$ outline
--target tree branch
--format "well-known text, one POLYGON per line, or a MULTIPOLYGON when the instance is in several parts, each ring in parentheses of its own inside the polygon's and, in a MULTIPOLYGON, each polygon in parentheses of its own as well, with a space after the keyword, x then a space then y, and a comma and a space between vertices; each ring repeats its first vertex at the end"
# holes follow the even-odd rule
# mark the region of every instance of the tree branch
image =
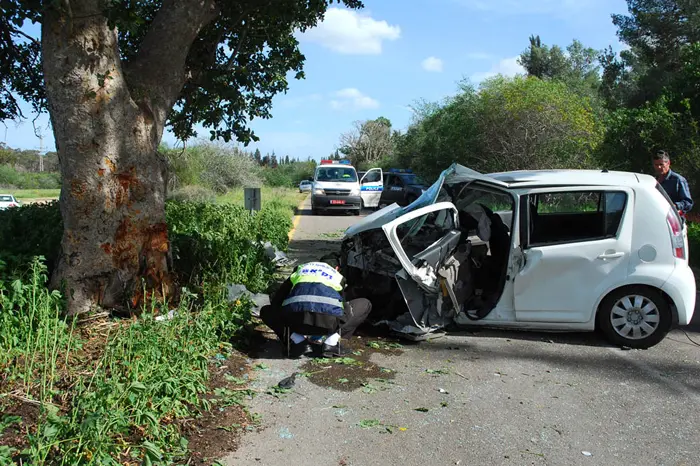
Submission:
POLYGON ((40 45, 40 41, 35 38, 32 37, 20 30, 13 28, 15 27, 10 27, 10 32, 24 37, 30 41, 39 45, 40 45))
POLYGON ((137 56, 128 66, 127 73, 130 83, 143 92, 143 96, 150 99, 151 109, 163 122, 179 96, 186 79, 186 60, 191 46, 202 29, 215 19, 219 12, 214 0, 164 0, 164 1, 141 45, 137 56))
POLYGON ((238 38, 238 42, 229 59, 226 66, 227 69, 233 69, 234 62, 241 50, 242 46, 246 39, 248 33, 250 29, 250 21, 246 20, 243 30, 241 34, 238 38))

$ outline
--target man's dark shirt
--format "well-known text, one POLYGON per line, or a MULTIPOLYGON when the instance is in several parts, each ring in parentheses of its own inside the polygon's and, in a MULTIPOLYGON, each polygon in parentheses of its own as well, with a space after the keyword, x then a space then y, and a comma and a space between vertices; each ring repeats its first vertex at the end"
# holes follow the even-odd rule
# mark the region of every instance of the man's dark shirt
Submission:
POLYGON ((687 212, 691 210, 694 204, 687 181, 684 177, 673 171, 671 169, 663 179, 662 178, 659 182, 676 206, 679 211, 687 212))

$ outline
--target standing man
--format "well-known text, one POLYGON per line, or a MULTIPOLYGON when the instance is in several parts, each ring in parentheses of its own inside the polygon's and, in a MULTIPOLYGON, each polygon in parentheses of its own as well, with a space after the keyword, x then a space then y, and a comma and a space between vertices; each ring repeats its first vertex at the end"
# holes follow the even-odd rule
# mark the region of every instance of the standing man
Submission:
POLYGON ((316 357, 332 357, 341 356, 340 345, 340 338, 350 338, 356 329, 368 316, 372 307, 370 301, 364 298, 360 298, 347 302, 344 297, 345 280, 338 270, 338 265, 333 258, 324 262, 311 262, 297 266, 292 274, 283 284, 271 299, 271 304, 262 308, 260 314, 262 321, 275 332, 285 349, 289 347, 289 357, 298 358, 311 350, 316 357), (285 328, 289 329, 290 335, 285 335, 285 328))
POLYGON ((664 189, 678 210, 683 214, 689 212, 692 208, 694 203, 692 199, 687 181, 684 177, 670 169, 670 158, 667 152, 663 150, 659 150, 653 157, 653 166, 657 176, 657 180, 664 189))

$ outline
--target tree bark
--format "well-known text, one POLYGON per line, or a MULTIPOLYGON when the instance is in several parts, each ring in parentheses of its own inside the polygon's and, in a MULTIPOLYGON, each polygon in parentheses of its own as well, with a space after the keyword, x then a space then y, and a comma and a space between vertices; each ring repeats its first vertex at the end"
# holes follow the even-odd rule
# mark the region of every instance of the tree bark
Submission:
POLYGON ((198 14, 180 14, 180 20, 188 23, 189 31, 165 44, 157 38, 169 33, 161 25, 144 42, 151 44, 137 70, 127 76, 120 60, 117 31, 109 27, 102 10, 103 2, 99 0, 71 0, 69 9, 63 6, 54 7, 45 14, 42 27, 43 67, 50 113, 62 175, 60 205, 64 226, 60 257, 52 279, 53 286, 64 290, 70 314, 83 313, 97 306, 108 308, 127 306, 135 308, 147 297, 168 297, 173 289, 169 264, 169 246, 165 214, 167 171, 165 161, 157 152, 168 112, 185 82, 185 61, 189 47, 203 25, 212 18, 212 10, 201 11, 202 1, 166 0, 153 25, 163 16, 177 28, 179 22, 171 15, 184 5, 200 9, 198 14), (159 88, 153 78, 154 70, 147 67, 147 57, 153 57, 162 46, 170 46, 168 57, 159 56, 154 66, 164 66, 164 60, 171 59, 166 68, 159 70, 164 77, 159 88), (180 48, 173 51, 173 42, 180 48))

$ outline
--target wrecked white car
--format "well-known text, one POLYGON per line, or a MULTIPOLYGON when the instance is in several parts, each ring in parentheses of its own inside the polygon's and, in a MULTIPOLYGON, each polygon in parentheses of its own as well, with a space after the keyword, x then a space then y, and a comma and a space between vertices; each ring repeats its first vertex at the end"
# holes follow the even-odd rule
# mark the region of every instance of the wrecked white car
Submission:
POLYGON ((696 294, 694 276, 688 264, 688 245, 685 225, 662 188, 652 176, 620 172, 572 170, 507 172, 485 175, 453 163, 423 195, 406 207, 389 205, 346 230, 339 258, 352 295, 369 297, 373 302, 373 320, 387 324, 393 332, 417 341, 441 334, 441 330, 453 325, 477 325, 511 328, 568 331, 592 331, 599 327, 614 344, 645 349, 660 342, 674 323, 687 326, 693 315, 696 294))

